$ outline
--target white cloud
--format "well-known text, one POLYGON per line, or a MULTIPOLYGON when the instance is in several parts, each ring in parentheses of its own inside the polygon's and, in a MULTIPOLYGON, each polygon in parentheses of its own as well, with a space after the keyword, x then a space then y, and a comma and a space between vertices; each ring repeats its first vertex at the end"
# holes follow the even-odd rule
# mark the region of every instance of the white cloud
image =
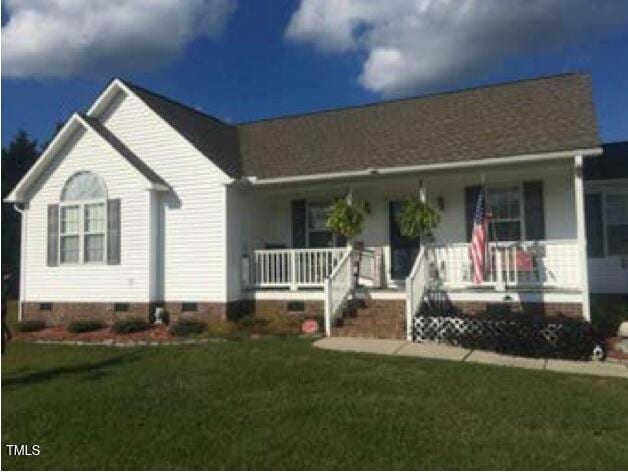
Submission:
POLYGON ((111 74, 154 67, 172 60, 189 42, 198 37, 214 37, 222 32, 231 13, 235 8, 235 0, 5 0, 4 5, 10 19, 2 29, 2 63, 3 75, 14 77, 31 77, 85 75, 104 73, 111 74))
POLYGON ((323 53, 360 53, 364 55, 363 69, 358 81, 367 89, 387 95, 395 95, 449 80, 472 71, 486 69, 500 60, 520 52, 539 52, 587 42, 620 27, 628 27, 628 3, 624 0, 303 0, 292 17, 285 33, 287 39, 312 45, 323 53))

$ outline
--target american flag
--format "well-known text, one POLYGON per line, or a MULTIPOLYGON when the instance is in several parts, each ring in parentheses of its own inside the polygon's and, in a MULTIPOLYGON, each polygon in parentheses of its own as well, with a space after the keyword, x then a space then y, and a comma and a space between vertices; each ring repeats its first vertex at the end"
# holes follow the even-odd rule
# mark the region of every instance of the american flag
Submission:
POLYGON ((471 257, 473 268, 473 283, 478 284, 483 283, 484 279, 487 256, 488 230, 487 217, 485 203, 484 189, 480 190, 475 210, 471 244, 471 257))

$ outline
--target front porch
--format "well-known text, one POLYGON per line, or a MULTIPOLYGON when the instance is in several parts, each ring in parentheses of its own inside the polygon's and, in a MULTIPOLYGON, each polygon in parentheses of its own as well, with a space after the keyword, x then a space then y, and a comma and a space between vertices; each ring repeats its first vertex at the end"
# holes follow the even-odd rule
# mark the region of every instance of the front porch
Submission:
POLYGON ((534 166, 510 165, 483 169, 481 174, 470 170, 394 176, 371 176, 367 178, 250 188, 244 205, 249 215, 240 225, 240 288, 242 298, 273 301, 305 301, 319 303, 325 314, 326 331, 328 335, 341 319, 349 301, 357 296, 373 301, 389 300, 397 313, 400 301, 406 304, 401 316, 407 327, 429 291, 437 290, 454 303, 467 309, 480 310, 490 304, 514 304, 536 307, 552 304, 551 313, 578 307, 570 312, 585 316, 586 270, 583 263, 582 210, 578 201, 582 183, 571 160, 541 162, 534 166), (480 284, 473 284, 469 245, 472 216, 480 181, 485 183, 492 214, 485 280, 480 284), (423 188, 429 205, 439 211, 440 223, 431 237, 421 241, 406 239, 400 234, 399 217, 403 199, 418 193, 423 188), (348 243, 326 229, 327 210, 335 198, 350 198, 354 204, 368 209, 362 232, 348 243))

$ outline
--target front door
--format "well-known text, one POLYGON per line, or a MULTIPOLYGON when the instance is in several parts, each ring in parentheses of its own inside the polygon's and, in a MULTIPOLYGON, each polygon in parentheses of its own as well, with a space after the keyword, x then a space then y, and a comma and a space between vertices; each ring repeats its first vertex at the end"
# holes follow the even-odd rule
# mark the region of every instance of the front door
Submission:
POLYGON ((394 280, 404 280, 409 274, 420 249, 420 242, 415 239, 411 239, 406 237, 401 234, 399 221, 401 212, 403 207, 403 202, 399 201, 391 201, 389 204, 389 222, 391 269, 391 278, 394 280))

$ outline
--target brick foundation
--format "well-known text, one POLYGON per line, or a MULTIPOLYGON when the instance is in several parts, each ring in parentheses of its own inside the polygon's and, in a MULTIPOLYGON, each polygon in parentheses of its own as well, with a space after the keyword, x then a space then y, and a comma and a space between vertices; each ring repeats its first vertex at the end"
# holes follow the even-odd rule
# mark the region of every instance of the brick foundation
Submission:
MULTIPOLYGON (((115 312, 113 303, 53 302, 50 310, 42 310, 39 302, 25 302, 22 306, 22 320, 40 319, 45 320, 48 325, 64 325, 76 320, 99 319, 111 324, 120 319, 139 317, 147 319, 153 314, 157 306, 165 307, 170 323, 182 318, 193 318, 207 321, 232 320, 250 314, 261 317, 278 316, 297 316, 301 318, 315 317, 322 321, 324 310, 323 301, 317 300, 296 301, 292 300, 241 300, 227 303, 198 302, 196 312, 182 312, 182 303, 176 302, 128 303, 128 312, 115 312)), ((368 300, 348 318, 344 331, 346 335, 361 335, 383 337, 401 337, 405 328, 405 300, 368 300), (388 329, 390 334, 385 334, 388 329)), ((508 306, 512 312, 532 315, 582 317, 582 306, 577 303, 497 303, 475 302, 455 302, 454 306, 464 313, 472 314, 508 306)))
POLYGON ((78 302, 51 302, 51 310, 41 309, 41 302, 23 302, 22 307, 22 320, 43 319, 49 325, 64 325, 76 320, 95 319, 103 320, 106 324, 111 324, 118 320, 138 317, 148 319, 153 315, 156 307, 160 306, 165 308, 170 322, 183 318, 193 318, 208 321, 226 320, 228 318, 236 318, 250 312, 250 304, 246 301, 237 301, 227 303, 197 302, 197 311, 191 312, 182 312, 182 304, 178 302, 168 302, 134 303, 120 302, 128 305, 128 311, 116 312, 114 303, 78 302))
POLYGON ((257 300, 251 303, 250 312, 257 316, 263 317, 277 315, 298 315, 308 317, 324 317, 324 305, 323 301, 314 300, 302 301, 270 300, 257 300), (300 306, 296 305, 303 304, 300 306))
POLYGON ((494 309, 499 310, 505 307, 509 308, 512 313, 520 313, 524 315, 547 316, 551 317, 558 316, 567 316, 573 318, 582 318, 582 305, 578 303, 556 303, 528 302, 518 303, 520 302, 502 303, 472 302, 453 302, 454 307, 466 314, 474 314, 489 311, 494 309))

